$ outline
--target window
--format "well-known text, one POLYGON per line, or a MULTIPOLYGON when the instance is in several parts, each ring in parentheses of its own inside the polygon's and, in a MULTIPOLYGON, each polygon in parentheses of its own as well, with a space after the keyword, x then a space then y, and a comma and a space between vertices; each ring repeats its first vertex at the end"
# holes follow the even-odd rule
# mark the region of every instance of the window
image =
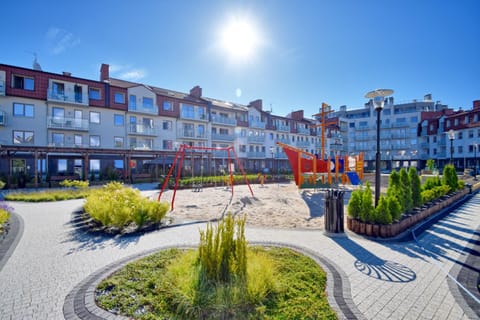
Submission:
POLYGON ((82 146, 83 143, 83 139, 82 135, 79 135, 75 134, 74 137, 74 145, 77 146, 82 146))
POLYGON ((143 107, 146 108, 152 109, 153 107, 153 100, 152 98, 144 97, 143 98, 143 107))
POLYGON ((14 103, 13 106, 13 114, 14 116, 25 117, 34 117, 34 106, 29 104, 14 103))
POLYGON ((194 106, 192 105, 183 104, 181 110, 181 117, 184 118, 194 119, 194 106))
POLYGON ((173 103, 170 101, 164 101, 163 104, 163 110, 168 111, 173 111, 173 103))
POLYGON ((350 124, 349 122, 349 127, 351 128, 355 128, 355 122, 351 122, 350 124))
POLYGON ((115 137, 114 138, 114 147, 117 148, 123 148, 124 146, 124 138, 122 137, 117 136, 115 137))
POLYGON ((56 98, 60 98, 57 96, 64 96, 65 92, 64 84, 62 83, 57 82, 53 82, 52 85, 52 93, 55 99, 56 98))
POLYGON ((198 125, 197 130, 197 138, 204 138, 205 136, 205 126, 203 125, 198 125))
POLYGON ((67 159, 58 159, 57 162, 57 172, 61 173, 65 173, 67 170, 67 159))
POLYGON ((89 98, 93 100, 100 100, 101 98, 100 89, 96 88, 89 88, 89 98))
POLYGON ((382 113, 386 116, 391 115, 391 109, 383 109, 382 113))
POLYGON ((65 111, 63 108, 53 107, 52 110, 52 119, 53 123, 58 124, 63 124, 63 123, 65 119, 65 111))
POLYGON ((171 140, 163 140, 162 143, 163 149, 166 150, 172 150, 173 148, 173 141, 171 140))
POLYGON ((90 159, 90 164, 89 166, 90 172, 99 172, 100 170, 100 160, 98 159, 90 159))
POLYGON ((96 135, 91 135, 90 138, 90 146, 93 147, 100 147, 100 136, 96 135))
POLYGON ((459 124, 459 120, 457 117, 454 121, 454 125, 457 126, 459 124))
POLYGON ((459 132, 458 133, 458 138, 459 140, 463 139, 463 132, 461 131, 459 132))
POLYGON ((468 136, 469 138, 473 138, 474 137, 474 133, 473 130, 469 130, 468 132, 468 136))
POLYGON ((63 146, 64 144, 64 134, 62 133, 52 133, 52 143, 56 146, 63 146))
POLYGON ((34 91, 34 80, 33 78, 16 75, 13 75, 13 78, 12 87, 17 89, 21 89, 25 90, 34 91))
POLYGON ((93 123, 100 124, 100 113, 98 112, 91 111, 90 114, 90 123, 93 123))
POLYGON ((468 116, 469 115, 465 116, 464 120, 464 124, 468 124, 469 123, 469 119, 468 116))
POLYGON ((163 123, 163 129, 166 130, 171 130, 172 128, 172 121, 170 120, 164 120, 163 123))
POLYGON ((463 146, 458 146, 458 153, 463 153, 463 146))
POLYGON ((412 117, 410 119, 411 124, 412 123, 418 123, 418 117, 416 116, 412 117))
POLYGON ((34 132, 32 131, 26 131, 14 130, 13 133, 13 144, 33 144, 34 142, 34 132))
POLYGON ((136 108, 136 95, 130 95, 129 98, 129 108, 135 110, 136 108))
POLYGON ((468 153, 469 152, 470 153, 474 152, 474 145, 469 145, 468 153))
POLYGON ((437 141, 437 136, 433 136, 433 143, 436 143, 437 141))
POLYGON ((119 92, 115 92, 114 97, 114 102, 120 104, 124 104, 125 102, 125 97, 123 93, 119 92))
POLYGON ((446 128, 449 128, 451 124, 449 119, 448 121, 447 119, 446 124, 446 128))
POLYGON ((120 114, 115 114, 114 117, 114 125, 117 126, 124 126, 124 116, 120 114))
POLYGON ((18 173, 25 172, 26 162, 24 159, 12 159, 11 162, 11 167, 12 173, 18 173))
POLYGON ((119 169, 123 169, 124 167, 124 161, 120 159, 114 159, 114 168, 119 169))

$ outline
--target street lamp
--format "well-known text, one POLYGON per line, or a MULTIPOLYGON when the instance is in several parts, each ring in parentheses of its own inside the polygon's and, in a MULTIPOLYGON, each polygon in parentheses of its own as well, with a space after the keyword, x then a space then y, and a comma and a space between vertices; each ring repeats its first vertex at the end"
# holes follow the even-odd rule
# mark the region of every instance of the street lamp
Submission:
POLYGON ((455 138, 455 131, 451 129, 447 132, 448 137, 450 141, 450 164, 454 165, 453 164, 453 150, 454 152, 453 145, 453 141, 455 138))
POLYGON ((474 179, 476 182, 477 178, 476 176, 478 168, 477 159, 477 154, 478 144, 474 144, 474 179))
POLYGON ((271 146, 270 149, 272 160, 272 177, 273 177, 274 161, 275 147, 273 146, 271 146))
POLYGON ((380 172, 380 113, 383 108, 384 104, 385 97, 393 94, 393 90, 389 89, 378 89, 373 91, 368 92, 365 96, 365 98, 372 99, 375 109, 377 113, 377 125, 376 148, 376 152, 375 175, 375 207, 377 207, 379 201, 380 193, 380 185, 381 181, 380 172))

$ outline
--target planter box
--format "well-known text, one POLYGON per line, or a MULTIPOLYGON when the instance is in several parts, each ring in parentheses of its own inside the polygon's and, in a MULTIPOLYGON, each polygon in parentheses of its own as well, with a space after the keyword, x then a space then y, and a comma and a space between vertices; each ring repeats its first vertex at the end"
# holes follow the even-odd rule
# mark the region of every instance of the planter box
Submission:
POLYGON ((468 187, 449 195, 433 201, 410 213, 403 216, 402 220, 396 222, 389 225, 370 224, 347 216, 347 229, 356 233, 369 236, 387 238, 396 236, 401 233, 432 215, 451 205, 469 193, 468 187))

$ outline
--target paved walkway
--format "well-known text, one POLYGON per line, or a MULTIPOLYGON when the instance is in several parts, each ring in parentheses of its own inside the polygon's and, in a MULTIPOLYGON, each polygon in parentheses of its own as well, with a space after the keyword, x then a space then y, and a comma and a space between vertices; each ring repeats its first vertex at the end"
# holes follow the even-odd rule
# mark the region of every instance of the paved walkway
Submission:
MULTIPOLYGON (((480 298, 477 291, 473 297, 461 290, 455 282, 457 278, 461 280, 478 279, 479 269, 479 232, 475 231, 480 228, 480 193, 427 230, 414 241, 402 243, 388 242, 374 242, 348 233, 343 237, 328 237, 321 231, 292 230, 264 228, 246 228, 247 241, 292 246, 314 256, 326 269, 329 263, 338 273, 329 279, 329 297, 339 311, 339 316, 345 318, 353 317, 371 319, 480 319, 480 298), (342 299, 331 299, 340 294, 350 308, 345 309, 341 304, 342 299), (333 280, 343 282, 334 289, 333 280), (354 313, 342 313, 342 308, 354 313)), ((162 229, 148 234, 125 237, 108 238, 98 235, 89 235, 79 231, 74 212, 81 210, 83 199, 52 203, 11 203, 19 217, 21 236, 13 250, 0 250, 0 319, 52 319, 75 318, 71 313, 64 313, 64 306, 68 306, 69 300, 92 275, 101 274, 122 260, 162 247, 197 245, 199 236, 198 230, 204 228, 205 224, 192 224, 162 229)))

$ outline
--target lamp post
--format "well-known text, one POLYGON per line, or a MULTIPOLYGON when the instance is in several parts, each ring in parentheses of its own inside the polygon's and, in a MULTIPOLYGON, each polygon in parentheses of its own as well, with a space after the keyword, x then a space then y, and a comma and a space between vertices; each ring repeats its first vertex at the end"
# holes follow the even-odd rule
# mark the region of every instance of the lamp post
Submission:
POLYGON ((275 147, 271 146, 270 149, 272 161, 272 177, 274 177, 273 173, 274 165, 274 159, 275 147))
POLYGON ((478 168, 477 159, 477 154, 478 144, 474 144, 474 179, 476 182, 477 178, 476 176, 478 168))
POLYGON ((377 113, 377 124, 376 147, 376 151, 375 174, 375 207, 377 207, 379 201, 380 195, 380 185, 381 181, 380 172, 380 114, 382 109, 383 109, 385 97, 393 94, 393 90, 389 89, 378 89, 368 92, 365 96, 365 98, 372 99, 375 109, 377 113))
POLYGON ((455 131, 451 129, 447 132, 450 143, 450 164, 454 165, 453 164, 453 150, 454 152, 453 145, 453 141, 455 138, 455 131))

